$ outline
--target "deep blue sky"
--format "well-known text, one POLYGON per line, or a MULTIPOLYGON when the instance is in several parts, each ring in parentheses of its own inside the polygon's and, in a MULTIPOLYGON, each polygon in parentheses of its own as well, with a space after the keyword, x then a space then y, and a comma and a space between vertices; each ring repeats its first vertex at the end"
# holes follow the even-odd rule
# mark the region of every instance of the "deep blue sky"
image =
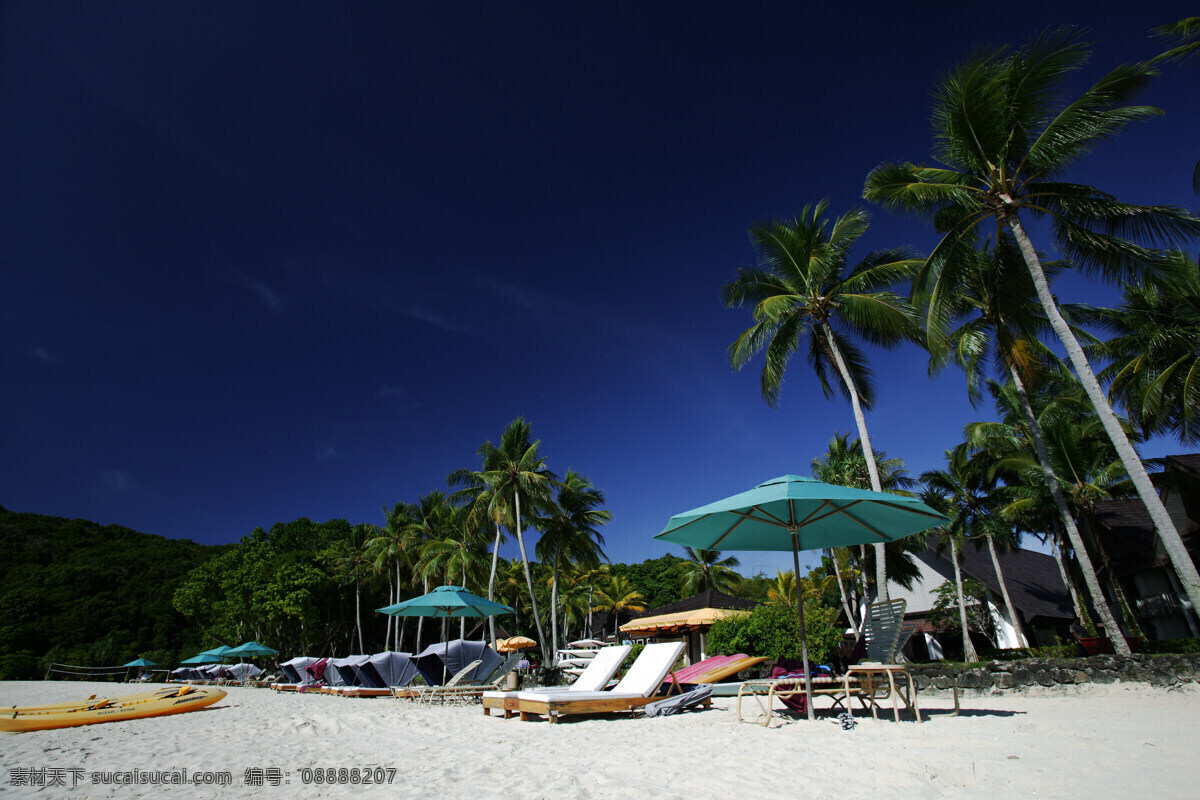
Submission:
MULTIPOLYGON (((828 196, 836 212, 858 204, 864 175, 880 161, 925 160, 929 151, 928 97, 935 78, 975 43, 1020 43, 1047 26, 1086 24, 1099 44, 1087 79, 1161 50, 1147 30, 1195 12, 1189 3, 1088 2, 1012 5, 969 3, 427 3, 3 3, 0 232, 0 500, 8 509, 88 519, 215 544, 296 516, 382 523, 381 507, 442 488, 451 469, 478 466, 475 448, 524 414, 555 471, 579 470, 606 492, 614 520, 605 533, 613 560, 639 560, 677 549, 651 541, 669 517, 787 472, 807 475, 834 432, 854 430, 848 403, 824 399, 802 356, 792 362, 779 409, 769 409, 758 395, 759 362, 734 375, 725 352, 750 316, 721 306, 719 287, 753 259, 745 229, 828 196)), ((1200 147, 1196 67, 1172 67, 1144 97, 1169 115, 1137 127, 1086 160, 1072 175, 1135 202, 1199 206, 1189 181, 1200 147)), ((876 447, 906 461, 913 476, 939 465, 967 422, 991 416, 969 406, 960 373, 928 380, 924 356, 913 350, 871 353, 881 391, 869 424, 876 447)), ((904 244, 927 249, 934 239, 923 225, 874 210, 875 224, 859 251, 904 244)), ((1056 287, 1062 301, 1103 300, 1113 293, 1072 278, 1056 287)), ((745 553, 743 571, 772 570, 789 559, 745 553)), ((1147 456, 1182 451, 1170 442, 1147 446, 1147 456)))

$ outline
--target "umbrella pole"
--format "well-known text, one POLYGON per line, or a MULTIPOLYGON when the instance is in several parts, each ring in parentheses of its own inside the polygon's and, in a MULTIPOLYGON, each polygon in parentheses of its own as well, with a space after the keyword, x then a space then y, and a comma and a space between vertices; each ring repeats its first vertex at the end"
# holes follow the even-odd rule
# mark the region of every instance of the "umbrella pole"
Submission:
POLYGON ((791 533, 793 551, 794 571, 796 586, 798 615, 805 685, 807 716, 810 721, 815 719, 811 677, 804 617, 803 601, 798 556, 798 534, 794 529, 791 533))

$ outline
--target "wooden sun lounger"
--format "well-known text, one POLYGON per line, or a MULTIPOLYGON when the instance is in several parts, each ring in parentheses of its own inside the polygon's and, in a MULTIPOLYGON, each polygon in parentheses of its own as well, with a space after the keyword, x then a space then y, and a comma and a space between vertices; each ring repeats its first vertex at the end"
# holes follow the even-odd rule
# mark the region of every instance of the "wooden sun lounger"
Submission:
MULTIPOLYGON (((518 693, 518 712, 523 721, 534 715, 542 716, 552 723, 558 722, 562 716, 627 711, 632 712, 657 699, 654 695, 660 690, 675 661, 683 650, 683 642, 648 644, 621 681, 613 690, 605 692, 578 692, 544 693, 524 692, 518 693)), ((671 682, 669 691, 678 691, 678 682, 671 682)))

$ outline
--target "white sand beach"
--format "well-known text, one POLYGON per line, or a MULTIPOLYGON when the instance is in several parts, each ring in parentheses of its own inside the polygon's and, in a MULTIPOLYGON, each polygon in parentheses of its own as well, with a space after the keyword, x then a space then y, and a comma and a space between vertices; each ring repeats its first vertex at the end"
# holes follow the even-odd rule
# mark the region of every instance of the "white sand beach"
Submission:
MULTIPOLYGON (((485 716, 479 706, 420 706, 391 699, 355 699, 237 687, 210 709, 173 716, 22 734, 0 734, 0 797, 132 798, 136 797, 231 798, 352 797, 371 790, 358 784, 316 784, 311 769, 358 768, 382 777, 394 768, 387 796, 436 798, 679 798, 688 800, 773 797, 902 798, 966 797, 979 798, 1195 798, 1200 781, 1200 687, 1165 689, 1118 684, 1061 691, 964 697, 960 716, 896 722, 858 712, 859 726, 846 732, 831 718, 811 723, 789 712, 773 717, 769 727, 735 722, 732 700, 718 699, 712 709, 655 718, 619 716, 579 717, 555 724, 485 716), (231 786, 104 785, 92 777, 117 779, 130 771, 230 772, 231 786), (28 786, 42 771, 65 786, 28 786)), ((144 686, 63 682, 0 683, 0 707, 140 691, 144 686)), ((949 696, 922 695, 925 711, 948 710, 949 696)))

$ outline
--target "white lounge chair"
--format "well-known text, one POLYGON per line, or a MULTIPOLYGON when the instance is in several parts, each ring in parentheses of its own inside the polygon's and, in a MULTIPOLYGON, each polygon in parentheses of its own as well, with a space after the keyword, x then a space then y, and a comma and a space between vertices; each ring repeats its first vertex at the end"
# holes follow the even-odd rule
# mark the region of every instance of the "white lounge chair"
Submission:
MULTIPOLYGON (((551 722, 557 722, 562 715, 632 711, 652 702, 675 662, 683 651, 683 642, 648 644, 618 685, 610 691, 587 692, 581 691, 567 691, 554 693, 518 692, 518 711, 522 720, 527 720, 530 714, 544 716, 551 722)), ((677 688, 679 682, 672 682, 672 689, 677 688)))
MULTIPOLYGON (((566 687, 549 687, 527 690, 526 692, 541 694, 571 692, 593 692, 602 691, 628 655, 631 649, 630 644, 601 648, 583 671, 571 685, 566 687)), ((485 715, 489 715, 492 709, 503 710, 505 719, 511 718, 512 714, 518 710, 518 696, 521 692, 513 691, 486 691, 481 697, 485 715)))

